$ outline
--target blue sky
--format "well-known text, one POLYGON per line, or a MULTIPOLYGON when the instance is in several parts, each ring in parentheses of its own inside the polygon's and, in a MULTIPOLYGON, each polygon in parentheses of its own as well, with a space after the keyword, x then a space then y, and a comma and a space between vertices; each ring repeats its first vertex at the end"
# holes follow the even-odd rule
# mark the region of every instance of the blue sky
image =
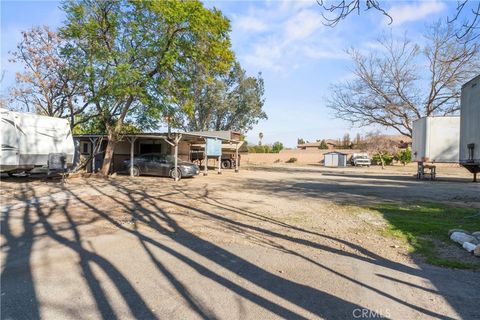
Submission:
MULTIPOLYGON (((264 132, 264 143, 282 141, 286 146, 294 147, 298 137, 313 141, 318 138, 340 138, 348 131, 353 137, 357 132, 366 133, 373 128, 351 128, 348 123, 335 119, 330 110, 325 107, 330 84, 351 78, 351 64, 344 50, 352 47, 366 51, 377 48, 375 40, 385 32, 402 35, 406 32, 410 39, 420 39, 426 24, 454 14, 456 2, 436 0, 426 1, 389 1, 384 3, 395 22, 388 26, 386 19, 380 13, 372 11, 363 12, 360 16, 353 14, 334 28, 324 26, 321 22, 321 12, 315 0, 289 1, 271 1, 222 1, 206 2, 207 6, 216 6, 231 20, 233 49, 242 65, 251 76, 261 72, 265 82, 265 109, 270 119, 261 122, 247 134, 247 140, 252 143, 258 142, 258 132, 264 132)), ((4 79, 1 85, 1 91, 4 95, 14 83, 16 71, 21 71, 21 67, 8 62, 9 56, 8 52, 13 50, 20 39, 20 31, 35 25, 47 25, 58 28, 64 18, 63 12, 58 8, 59 3, 55 1, 5 1, 1 0, 1 72, 4 72, 4 79)))

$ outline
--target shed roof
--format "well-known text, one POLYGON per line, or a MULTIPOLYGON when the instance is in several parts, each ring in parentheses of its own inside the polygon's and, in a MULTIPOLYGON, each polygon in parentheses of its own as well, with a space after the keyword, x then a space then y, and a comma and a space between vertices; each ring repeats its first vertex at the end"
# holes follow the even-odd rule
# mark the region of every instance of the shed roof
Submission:
POLYGON ((324 153, 324 155, 333 154, 335 154, 348 155, 348 154, 336 151, 332 151, 330 152, 324 153))

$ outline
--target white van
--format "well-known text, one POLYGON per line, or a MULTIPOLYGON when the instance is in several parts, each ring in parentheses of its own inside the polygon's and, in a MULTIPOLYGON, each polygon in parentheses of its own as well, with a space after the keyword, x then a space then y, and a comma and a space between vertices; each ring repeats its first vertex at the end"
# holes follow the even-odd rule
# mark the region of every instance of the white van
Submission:
POLYGON ((62 153, 66 155, 66 161, 67 167, 71 166, 73 162, 74 152, 74 143, 68 120, 59 118, 38 115, 31 113, 24 113, 14 112, 0 108, 0 139, 1 143, 0 162, 0 172, 16 173, 17 172, 27 172, 37 167, 47 167, 49 155, 62 153))

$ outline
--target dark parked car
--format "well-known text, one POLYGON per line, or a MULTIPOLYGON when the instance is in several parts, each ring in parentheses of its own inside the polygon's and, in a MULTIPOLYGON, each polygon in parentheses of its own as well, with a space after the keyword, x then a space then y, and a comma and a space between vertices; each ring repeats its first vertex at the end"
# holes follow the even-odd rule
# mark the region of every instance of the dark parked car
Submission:
MULTIPOLYGON (((145 154, 135 157, 133 163, 133 175, 138 176, 143 174, 147 175, 166 176, 173 178, 175 178, 174 161, 175 161, 174 156, 170 155, 152 154, 145 154)), ((178 165, 177 176, 180 180, 183 177, 191 177, 197 175, 200 171, 198 166, 192 163, 178 160, 178 165)), ((130 160, 125 160, 124 163, 125 171, 129 173, 130 171, 130 160)))

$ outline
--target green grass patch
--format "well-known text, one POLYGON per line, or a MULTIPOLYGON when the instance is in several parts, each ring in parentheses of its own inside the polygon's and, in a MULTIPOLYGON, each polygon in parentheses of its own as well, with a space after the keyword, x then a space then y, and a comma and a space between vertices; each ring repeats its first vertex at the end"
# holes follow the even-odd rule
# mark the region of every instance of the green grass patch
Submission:
POLYGON ((452 243, 448 236, 448 230, 455 228, 459 228, 471 231, 480 231, 480 218, 478 209, 451 207, 446 205, 434 203, 423 203, 421 204, 404 205, 394 204, 385 204, 375 205, 369 208, 382 214, 387 222, 388 226, 383 232, 384 235, 402 239, 409 244, 412 252, 420 253, 426 258, 426 262, 435 265, 454 268, 469 269, 479 269, 477 265, 473 264, 446 258, 442 258, 439 253, 438 244, 445 245, 451 245, 452 243))

